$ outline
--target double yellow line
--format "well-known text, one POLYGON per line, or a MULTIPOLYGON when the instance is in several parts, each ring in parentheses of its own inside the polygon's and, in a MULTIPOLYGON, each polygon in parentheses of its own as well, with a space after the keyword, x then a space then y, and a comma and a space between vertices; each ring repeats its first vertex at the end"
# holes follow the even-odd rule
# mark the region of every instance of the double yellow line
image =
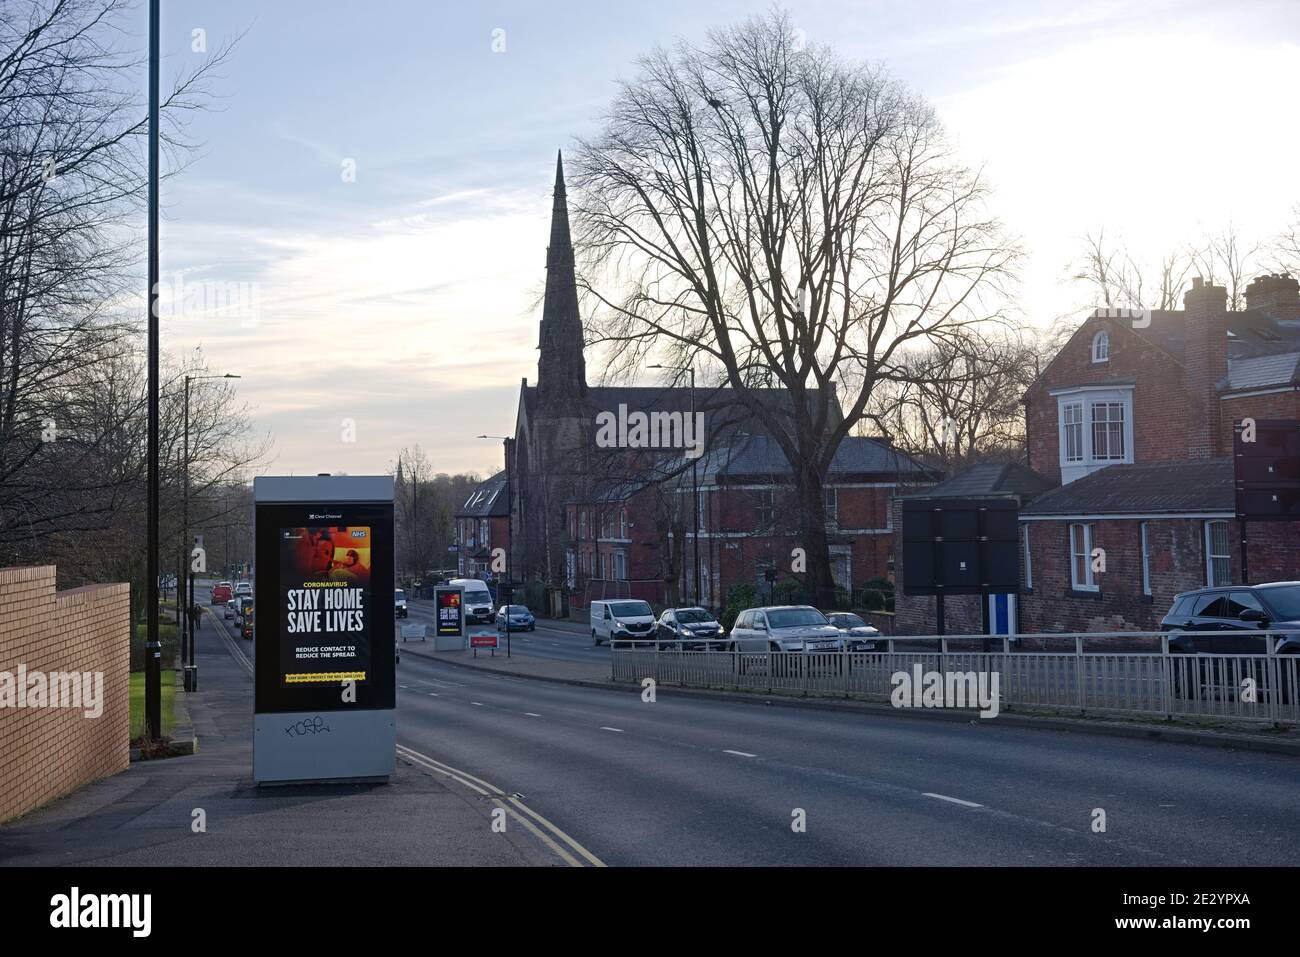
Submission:
POLYGON ((539 839, 570 867, 605 867, 604 863, 577 841, 542 815, 528 807, 516 796, 506 794, 498 788, 483 780, 400 744, 396 748, 399 756, 422 768, 447 777, 483 796, 488 797, 514 820, 539 839))

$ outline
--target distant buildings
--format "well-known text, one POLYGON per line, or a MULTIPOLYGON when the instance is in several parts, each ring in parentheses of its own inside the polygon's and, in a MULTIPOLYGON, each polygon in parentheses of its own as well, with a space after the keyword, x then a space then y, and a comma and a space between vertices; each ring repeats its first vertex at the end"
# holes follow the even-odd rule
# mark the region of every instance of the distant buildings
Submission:
MULTIPOLYGON (((1234 516, 1232 428, 1244 418, 1300 419, 1300 284, 1287 274, 1257 277, 1246 290, 1247 309, 1230 313, 1224 288, 1194 280, 1181 309, 1128 314, 1100 309, 1082 325, 1024 395, 1030 476, 1021 475, 1011 490, 1021 501, 1022 562, 1018 631, 1155 630, 1176 593, 1211 584, 1240 582, 1242 531, 1234 516)), ((1257 522, 1249 524, 1249 571, 1252 582, 1300 579, 1300 531, 1293 523, 1257 522)), ((914 633, 933 630, 933 598, 899 598, 899 628, 914 633)), ((949 631, 978 629, 979 610, 973 599, 957 603, 967 611, 954 627, 949 608, 949 631)), ((967 494, 997 494, 991 487, 980 493, 981 476, 966 476, 967 494)))

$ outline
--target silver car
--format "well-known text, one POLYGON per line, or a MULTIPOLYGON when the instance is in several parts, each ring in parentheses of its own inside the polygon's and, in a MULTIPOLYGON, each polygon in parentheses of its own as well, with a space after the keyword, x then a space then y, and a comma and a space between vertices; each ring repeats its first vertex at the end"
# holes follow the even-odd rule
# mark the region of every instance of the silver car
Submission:
POLYGON ((738 617, 732 629, 729 649, 743 652, 792 651, 840 651, 845 648, 840 632, 821 612, 810 606, 776 606, 744 610, 738 617))

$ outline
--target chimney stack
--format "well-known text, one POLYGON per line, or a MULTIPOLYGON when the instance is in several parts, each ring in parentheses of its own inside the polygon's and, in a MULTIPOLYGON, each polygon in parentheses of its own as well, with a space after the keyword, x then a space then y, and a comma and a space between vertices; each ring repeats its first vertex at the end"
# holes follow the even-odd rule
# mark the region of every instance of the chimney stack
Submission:
POLYGON ((1220 406, 1216 384, 1227 375, 1227 293, 1224 287, 1205 283, 1201 277, 1195 277, 1184 297, 1186 335, 1184 349, 1184 359, 1188 409, 1188 457, 1195 459, 1211 458, 1218 454, 1220 406))
POLYGON ((1245 292, 1247 308, 1266 310, 1274 306, 1300 304, 1300 283, 1286 272, 1275 275, 1262 275, 1251 281, 1245 292))

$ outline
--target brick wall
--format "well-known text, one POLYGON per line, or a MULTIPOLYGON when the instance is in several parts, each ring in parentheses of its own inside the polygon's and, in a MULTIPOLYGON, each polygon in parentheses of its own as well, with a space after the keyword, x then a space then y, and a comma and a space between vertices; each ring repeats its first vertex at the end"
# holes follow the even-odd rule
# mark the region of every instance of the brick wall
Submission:
MULTIPOLYGON (((1098 593, 1084 593, 1072 591, 1068 553, 1068 521, 1029 522, 1033 592, 1021 595, 1021 624, 1023 632, 1157 630, 1175 595, 1207 585, 1205 526, 1203 519, 1153 519, 1147 521, 1149 574, 1152 594, 1146 597, 1142 591, 1141 536, 1139 520, 1092 521, 1092 547, 1105 549, 1106 571, 1097 575, 1098 593)), ((1252 583, 1300 579, 1300 539, 1292 522, 1248 523, 1249 577, 1252 583)), ((1232 582, 1240 582, 1239 523, 1228 521, 1228 540, 1232 582)))
POLYGON ((130 593, 128 584, 92 586, 56 593, 56 569, 52 566, 0 569, 0 672, 8 672, 16 682, 20 663, 30 672, 103 672, 103 713, 97 718, 85 718, 82 709, 0 707, 0 822, 19 816, 91 781, 120 772, 129 765, 129 701, 130 593))
POLYGON ((1135 381, 1133 396, 1134 461, 1143 462, 1185 459, 1188 451, 1187 404, 1183 367, 1174 358, 1132 329, 1130 323, 1095 316, 1084 323, 1024 396, 1029 467, 1058 483, 1061 479, 1057 398, 1049 393, 1054 389, 1124 380, 1135 381), (1109 337, 1109 360, 1097 363, 1092 362, 1092 342, 1096 333, 1105 329, 1109 337))
POLYGON ((1221 399, 1221 407, 1219 447, 1226 456, 1232 454, 1234 439, 1234 426, 1245 418, 1266 419, 1300 419, 1300 390, 1293 388, 1283 391, 1252 395, 1226 396, 1221 399))

